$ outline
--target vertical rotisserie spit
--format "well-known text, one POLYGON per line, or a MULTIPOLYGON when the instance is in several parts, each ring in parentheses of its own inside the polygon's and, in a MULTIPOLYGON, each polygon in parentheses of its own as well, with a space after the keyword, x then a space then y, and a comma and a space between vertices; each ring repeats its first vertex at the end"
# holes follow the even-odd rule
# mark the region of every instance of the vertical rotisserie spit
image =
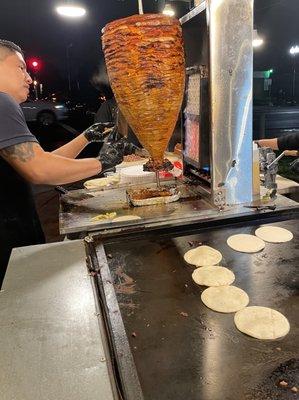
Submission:
POLYGON ((136 15, 111 22, 105 27, 102 42, 109 79, 118 104, 126 119, 145 149, 149 151, 151 158, 147 166, 148 170, 157 171, 161 169, 166 169, 169 164, 164 158, 164 153, 175 126, 183 98, 185 79, 185 73, 184 54, 181 29, 179 21, 162 14, 146 14, 144 15, 136 15))

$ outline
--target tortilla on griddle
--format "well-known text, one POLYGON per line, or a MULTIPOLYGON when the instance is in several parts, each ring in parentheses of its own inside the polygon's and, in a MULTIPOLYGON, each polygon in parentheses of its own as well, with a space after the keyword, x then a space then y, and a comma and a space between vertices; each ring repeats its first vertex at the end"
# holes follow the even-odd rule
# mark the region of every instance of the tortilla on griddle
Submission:
POLYGON ((213 287, 220 286, 225 286, 229 285, 234 282, 235 276, 233 272, 226 268, 221 266, 202 266, 204 267, 197 268, 193 271, 192 276, 193 281, 197 284, 200 285, 213 287))
POLYGON ((184 260, 189 264, 194 265, 199 267, 202 266, 212 266, 218 264, 222 259, 222 254, 217 250, 209 246, 203 245, 198 247, 197 247, 186 252, 184 256, 184 260))
POLYGON ((267 242, 274 243, 281 243, 290 241, 294 238, 292 232, 284 228, 273 226, 265 226, 259 228, 255 231, 255 235, 261 239, 267 242))
POLYGON ((227 243, 229 247, 236 251, 247 253, 253 253, 258 252, 264 249, 265 245, 265 242, 261 239, 256 236, 248 234, 238 234, 230 236, 227 240, 227 243))
POLYGON ((249 302, 249 298, 246 292, 239 288, 234 286, 220 286, 218 287, 210 287, 204 290, 201 295, 201 299, 206 306, 211 309, 218 312, 227 313, 232 313, 240 310, 246 307, 249 302))
POLYGON ((285 336, 289 332, 290 328, 289 322, 285 316, 279 312, 271 308, 255 306, 250 306, 252 307, 247 307, 239 311, 235 314, 234 321, 236 326, 238 330, 248 335, 258 339, 276 339, 285 336))

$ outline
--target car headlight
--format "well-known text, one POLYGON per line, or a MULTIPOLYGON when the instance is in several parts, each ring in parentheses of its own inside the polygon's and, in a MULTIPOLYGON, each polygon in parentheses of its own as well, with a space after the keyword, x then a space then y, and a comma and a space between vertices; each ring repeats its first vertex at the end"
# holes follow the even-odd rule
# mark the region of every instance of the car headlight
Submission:
POLYGON ((57 109, 62 109, 65 107, 62 105, 55 105, 54 107, 57 109))

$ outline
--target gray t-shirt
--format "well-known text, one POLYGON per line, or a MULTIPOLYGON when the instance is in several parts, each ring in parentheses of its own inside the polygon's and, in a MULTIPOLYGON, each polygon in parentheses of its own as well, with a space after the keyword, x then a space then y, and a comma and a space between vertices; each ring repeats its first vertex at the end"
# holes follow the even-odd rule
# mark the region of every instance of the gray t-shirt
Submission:
MULTIPOLYGON (((3 279, 10 254, 12 248, 29 245, 44 243, 44 237, 38 216, 35 207, 34 200, 30 184, 0 155, 0 180, 1 184, 0 195, 0 287, 3 279)), ((37 140, 27 127, 23 113, 20 107, 12 97, 4 93, 0 92, 0 151, 8 147, 27 142, 37 142, 37 140)))
POLYGON ((19 104, 9 95, 0 91, 0 150, 8 147, 14 145, 26 142, 37 142, 37 140, 33 134, 29 130, 25 120, 23 112, 19 104))

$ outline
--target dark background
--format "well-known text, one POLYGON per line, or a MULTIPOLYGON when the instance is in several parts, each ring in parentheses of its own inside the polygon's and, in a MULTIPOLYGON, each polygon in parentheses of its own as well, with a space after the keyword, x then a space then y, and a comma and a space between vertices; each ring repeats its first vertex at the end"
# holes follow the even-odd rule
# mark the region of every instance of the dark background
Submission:
MULTIPOLYGON (((138 0, 81 0, 81 4, 87 9, 87 15, 82 18, 72 20, 59 16, 55 11, 55 6, 66 2, 57 0, 0 0, 0 37, 17 43, 25 50, 26 60, 36 56, 41 60, 42 65, 37 77, 44 85, 45 92, 58 92, 67 93, 67 71, 66 50, 67 46, 70 54, 73 97, 82 97, 94 100, 103 86, 98 84, 106 79, 101 46, 101 29, 109 22, 115 19, 138 13, 138 0)), ((272 95, 282 88, 289 99, 291 95, 293 59, 289 54, 289 48, 295 44, 299 44, 299 0, 256 0, 254 4, 254 13, 255 27, 266 42, 262 46, 254 51, 254 70, 261 70, 274 69, 272 95)), ((143 0, 144 12, 161 12, 165 4, 165 0, 143 0)), ((188 12, 189 5, 188 1, 172 1, 171 4, 176 8, 178 17, 188 12)), ((298 85, 296 98, 298 103, 299 89, 298 85)))
MULTIPOLYGON (((0 0, 0 38, 13 41, 24 49, 26 61, 37 57, 42 65, 37 73, 30 72, 43 84, 45 94, 54 92, 61 98, 68 97, 68 86, 66 49, 68 49, 70 57, 70 69, 72 80, 72 97, 74 101, 87 104, 89 110, 95 110, 100 106, 99 94, 103 92, 109 97, 109 93, 104 85, 107 81, 101 47, 101 30, 109 21, 138 13, 138 0, 81 0, 81 4, 87 9, 87 16, 72 20, 61 17, 55 12, 55 6, 63 4, 65 0, 0 0)), ((264 45, 254 51, 254 70, 263 70, 274 69, 272 94, 273 98, 281 88, 285 91, 286 100, 291 98, 291 91, 293 67, 293 59, 288 53, 291 46, 299 43, 299 0, 255 0, 254 11, 255 28, 265 40, 264 45)), ((70 140, 93 122, 93 115, 82 112, 72 114, 68 120, 49 127, 40 126, 34 122, 28 124, 32 132, 36 135, 44 149, 50 151, 70 140)), ((61 239, 58 230, 58 195, 51 189, 37 188, 36 198, 39 212, 48 241, 56 241, 61 239)), ((266 119, 266 135, 273 138, 278 134, 283 134, 285 129, 299 128, 299 107, 292 105, 293 114, 281 114, 277 111, 266 119)), ((161 12, 165 5, 165 0, 143 0, 144 12, 161 12)), ((172 6, 176 8, 178 18, 189 11, 189 3, 182 1, 171 1, 172 6)), ((81 154, 81 157, 94 155, 98 150, 91 145, 81 154)), ((260 128, 260 116, 265 112, 261 109, 254 112, 256 121, 254 127, 260 128)), ((289 161, 285 160, 287 173, 289 173, 289 161)), ((299 84, 299 73, 296 80, 299 84)))

